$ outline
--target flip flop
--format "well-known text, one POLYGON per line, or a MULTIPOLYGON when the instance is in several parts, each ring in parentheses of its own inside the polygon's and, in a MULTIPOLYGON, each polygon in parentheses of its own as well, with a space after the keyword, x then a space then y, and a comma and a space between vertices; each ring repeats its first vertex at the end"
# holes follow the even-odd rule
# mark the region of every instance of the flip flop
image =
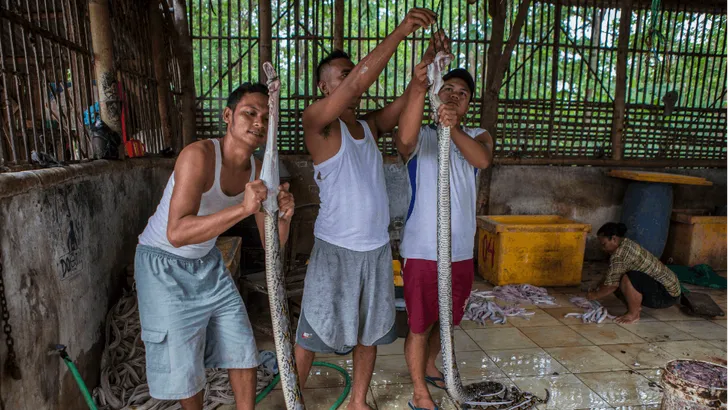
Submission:
MULTIPOLYGON (((414 406, 414 405, 411 400, 408 403, 409 408, 412 410, 428 410, 430 409, 421 408, 414 406)), ((439 410, 439 409, 436 405, 434 409, 435 410, 439 410)))
POLYGON ((441 377, 429 376, 425 375, 425 381, 430 384, 437 388, 444 390, 446 390, 446 388, 442 387, 437 384, 437 382, 441 382, 445 383, 444 379, 440 378, 441 377))

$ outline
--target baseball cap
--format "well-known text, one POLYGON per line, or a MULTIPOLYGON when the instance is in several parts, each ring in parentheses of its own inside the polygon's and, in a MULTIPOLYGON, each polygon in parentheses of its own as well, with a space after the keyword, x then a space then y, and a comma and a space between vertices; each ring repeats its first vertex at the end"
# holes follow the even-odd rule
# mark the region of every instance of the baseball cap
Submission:
POLYGON ((467 85, 471 93, 470 100, 471 102, 474 97, 475 91, 475 85, 474 80, 470 73, 466 70, 462 68, 457 68, 452 70, 442 77, 444 81, 446 81, 452 78, 458 78, 464 81, 467 85))

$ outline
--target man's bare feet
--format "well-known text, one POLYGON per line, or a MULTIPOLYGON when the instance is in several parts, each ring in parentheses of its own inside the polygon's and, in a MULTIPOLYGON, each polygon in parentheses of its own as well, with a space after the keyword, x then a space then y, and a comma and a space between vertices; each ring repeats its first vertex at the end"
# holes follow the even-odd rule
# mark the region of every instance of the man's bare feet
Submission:
POLYGON ((625 314, 614 319, 614 322, 622 324, 631 324, 636 323, 638 322, 640 318, 640 314, 639 312, 635 313, 631 313, 629 312, 625 314))
POLYGON ((347 410, 373 410, 372 406, 371 408, 367 403, 360 403, 350 402, 347 406, 347 410))

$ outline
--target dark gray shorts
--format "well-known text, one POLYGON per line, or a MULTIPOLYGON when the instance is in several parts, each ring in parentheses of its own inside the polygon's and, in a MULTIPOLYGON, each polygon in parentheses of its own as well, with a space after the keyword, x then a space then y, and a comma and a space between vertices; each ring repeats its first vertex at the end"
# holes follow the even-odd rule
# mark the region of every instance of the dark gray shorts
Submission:
MULTIPOLYGON (((296 335, 297 344, 308 351, 325 354, 335 353, 341 355, 347 355, 353 350, 355 346, 346 346, 338 350, 324 343, 311 327, 302 311, 298 324, 296 335)), ((391 330, 381 338, 373 343, 372 346, 386 345, 394 342, 397 338, 397 333, 394 324, 391 330)))
POLYGON ((391 249, 389 243, 372 251, 362 252, 354 251, 337 246, 316 238, 308 266, 304 287, 301 316, 299 320, 296 343, 307 350, 321 353, 346 352, 358 344, 369 346, 390 343, 396 340, 395 321, 394 290, 391 249))

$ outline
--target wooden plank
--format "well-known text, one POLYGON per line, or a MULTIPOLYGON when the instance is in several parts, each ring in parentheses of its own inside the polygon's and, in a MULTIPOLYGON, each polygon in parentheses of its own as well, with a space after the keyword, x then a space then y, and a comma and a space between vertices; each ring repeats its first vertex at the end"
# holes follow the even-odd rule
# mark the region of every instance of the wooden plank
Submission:
POLYGON ((237 280, 239 276, 239 270, 241 250, 242 238, 240 237, 219 237, 216 241, 216 246, 220 251, 223 257, 224 264, 235 280, 237 280))
POLYGON ((612 170, 609 172, 609 176, 637 181, 681 184, 690 185, 713 186, 712 182, 705 179, 706 178, 674 174, 642 171, 624 170, 612 170))

